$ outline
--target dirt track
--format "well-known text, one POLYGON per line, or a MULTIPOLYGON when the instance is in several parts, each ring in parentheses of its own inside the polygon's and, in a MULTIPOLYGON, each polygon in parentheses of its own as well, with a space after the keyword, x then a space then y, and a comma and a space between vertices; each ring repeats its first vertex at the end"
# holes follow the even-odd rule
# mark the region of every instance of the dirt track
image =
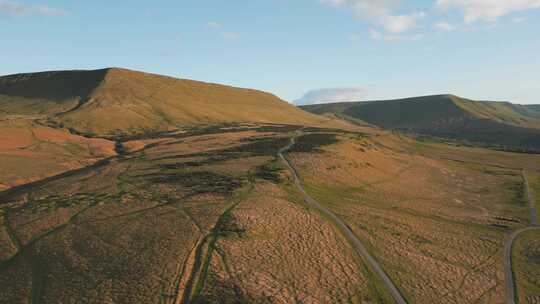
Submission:
POLYGON ((518 238, 521 233, 532 230, 540 229, 540 226, 538 226, 536 209, 535 206, 535 199, 533 194, 530 188, 525 170, 522 171, 524 186, 529 206, 530 216, 530 225, 529 227, 514 231, 507 239, 505 245, 505 252, 504 261, 505 277, 507 293, 506 292, 507 298, 506 302, 509 304, 515 304, 516 292, 516 285, 514 279, 512 265, 512 250, 514 242, 518 238))
POLYGON ((278 154, 279 156, 290 170, 293 176, 295 185, 301 193, 306 203, 314 207, 333 221, 335 225, 345 236, 351 243, 357 254, 367 263, 369 267, 379 278, 386 287, 396 303, 401 304, 407 303, 406 301, 392 281, 384 271, 381 266, 371 254, 370 255, 366 248, 349 227, 336 215, 311 197, 304 188, 300 179, 297 171, 295 168, 283 154, 285 152, 289 150, 295 143, 295 137, 292 137, 290 143, 281 149, 278 154))

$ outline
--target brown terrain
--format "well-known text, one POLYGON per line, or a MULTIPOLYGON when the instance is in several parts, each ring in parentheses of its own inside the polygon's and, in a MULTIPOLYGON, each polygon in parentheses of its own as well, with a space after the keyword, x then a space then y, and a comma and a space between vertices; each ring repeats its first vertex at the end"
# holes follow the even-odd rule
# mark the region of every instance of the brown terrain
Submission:
POLYGON ((66 171, 87 166, 101 159, 116 155, 114 142, 105 139, 93 138, 87 138, 60 130, 40 125, 31 121, 15 119, 0 120, 0 191, 8 188, 37 180, 66 171))
MULTIPOLYGON (((174 79, 123 70, 103 70, 91 72, 60 72, 0 78, 0 182, 4 190, 0 192, 0 303, 436 303, 507 303, 505 242, 512 233, 531 225, 531 195, 540 191, 540 155, 505 152, 415 138, 367 126, 354 125, 332 116, 309 115, 265 93, 174 79), (237 99, 236 114, 218 111, 218 104, 237 99), (188 119, 189 108, 200 110, 188 119), (116 122, 116 116, 124 113, 127 119, 116 122), (199 109, 208 103, 208 114, 199 109), (139 121, 133 113, 144 114, 139 121)), ((511 254, 518 303, 539 303, 537 229, 517 236, 511 254)))

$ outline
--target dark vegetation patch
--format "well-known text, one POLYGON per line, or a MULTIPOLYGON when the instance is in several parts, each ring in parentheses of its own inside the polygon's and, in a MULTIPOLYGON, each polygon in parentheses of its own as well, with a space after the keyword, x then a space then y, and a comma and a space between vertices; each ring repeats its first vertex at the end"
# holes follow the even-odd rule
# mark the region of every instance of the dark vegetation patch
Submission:
POLYGON ((410 239, 419 244, 431 244, 434 243, 430 240, 426 238, 419 235, 412 235, 411 234, 410 239))
POLYGON ((118 134, 110 136, 109 140, 110 139, 117 141, 124 142, 135 140, 144 140, 160 138, 166 137, 171 138, 185 138, 195 136, 214 134, 224 133, 239 132, 245 130, 241 128, 233 128, 236 126, 227 124, 225 125, 216 125, 205 127, 193 128, 189 128, 185 130, 185 132, 180 133, 177 131, 149 131, 143 132, 139 134, 133 135, 118 134))
POLYGON ((275 183, 281 183, 282 179, 280 174, 283 170, 283 169, 278 163, 274 162, 270 162, 256 168, 255 170, 254 177, 257 178, 266 180, 275 183))
POLYGON ((246 231, 243 227, 242 229, 235 220, 231 211, 224 213, 221 217, 213 232, 215 233, 217 237, 229 237, 233 236, 242 237, 246 231))
POLYGON ((504 229, 508 229, 509 227, 508 225, 498 224, 490 224, 489 226, 491 227, 504 229))
MULTIPOLYGON (((527 244, 525 250, 525 256, 530 263, 533 264, 539 265, 540 263, 540 247, 536 246, 533 244, 527 244)), ((536 278, 539 280, 540 280, 540 278, 536 278)))
POLYGON ((6 211, 11 212, 29 211, 32 212, 51 211, 63 208, 68 208, 77 205, 86 203, 91 205, 106 201, 109 201, 119 199, 126 193, 120 192, 115 194, 101 193, 102 194, 90 193, 79 193, 68 196, 60 196, 54 195, 28 201, 27 203, 21 205, 17 205, 7 209, 6 211))
POLYGON ((498 217, 494 217, 494 219, 508 222, 518 223, 521 222, 517 219, 510 218, 498 217))
POLYGON ((301 126, 293 125, 267 125, 256 128, 256 131, 261 132, 265 132, 284 133, 293 132, 302 129, 302 127, 301 126))
MULTIPOLYGON (((223 162, 230 159, 233 159, 232 155, 212 155, 212 156, 199 160, 194 161, 190 161, 180 162, 168 164, 159 164, 158 166, 162 169, 167 169, 171 170, 180 169, 185 169, 191 167, 201 167, 205 165, 209 165, 218 163, 223 162)), ((170 159, 177 159, 180 157, 173 157, 170 159)))
POLYGON ((277 154, 280 149, 284 147, 289 143, 290 139, 286 137, 282 138, 248 138, 249 143, 247 144, 238 146, 223 150, 217 153, 248 153, 252 156, 272 156, 277 154))
MULTIPOLYGON (((269 124, 260 126, 248 126, 235 123, 228 123, 199 127, 188 127, 182 130, 186 132, 178 132, 181 130, 166 131, 151 129, 141 129, 136 132, 132 130, 125 132, 120 130, 109 135, 99 136, 91 132, 86 132, 65 126, 62 122, 49 118, 45 120, 37 120, 38 124, 58 129, 66 129, 72 134, 90 138, 103 138, 120 143, 136 140, 145 140, 163 138, 176 138, 181 139, 196 136, 229 133, 248 131, 283 133, 287 133, 296 131, 302 128, 302 126, 294 125, 269 124)), ((324 130, 318 129, 314 128, 314 130, 324 130)), ((337 128, 335 131, 338 132, 337 128)))
POLYGON ((219 174, 212 172, 176 172, 174 173, 156 173, 144 176, 145 179, 153 183, 167 184, 174 186, 180 186, 188 190, 187 196, 191 196, 208 193, 215 193, 225 195, 231 195, 234 191, 242 186, 241 180, 225 175, 219 174))
POLYGON ((331 128, 323 128, 311 127, 307 127, 303 129, 306 133, 322 132, 327 133, 339 133, 343 134, 350 133, 355 133, 347 130, 331 128))
POLYGON ((199 166, 213 164, 225 161, 244 157, 265 156, 275 156, 281 148, 287 145, 289 138, 266 138, 255 138, 247 139, 248 143, 243 145, 238 146, 215 151, 208 152, 169 156, 153 159, 157 161, 164 160, 181 159, 199 157, 201 157, 205 159, 198 161, 182 162, 175 164, 160 165, 164 168, 174 169, 183 168, 190 166, 199 166))
POLYGON ((104 138, 112 141, 121 142, 126 142, 136 140, 144 140, 161 138, 165 137, 172 138, 183 138, 202 135, 213 134, 237 132, 249 130, 254 130, 250 128, 232 123, 198 127, 190 127, 185 129, 185 132, 177 132, 180 130, 168 131, 141 128, 136 130, 117 130, 111 134, 107 135, 98 135, 94 133, 86 131, 82 131, 69 127, 58 121, 48 117, 46 120, 43 119, 35 121, 39 124, 53 128, 60 129, 66 129, 72 134, 90 138, 104 138))
MULTIPOLYGON (((301 126, 291 125, 265 125, 257 127, 253 127, 232 123, 200 127, 193 127, 184 129, 185 132, 171 131, 141 130, 138 134, 133 135, 120 132, 107 136, 102 137, 104 138, 119 142, 125 142, 135 140, 146 140, 166 137, 169 138, 176 138, 181 139, 196 136, 229 133, 233 133, 247 131, 267 132, 284 133, 292 132, 301 129, 301 126)), ((70 129, 72 133, 88 137, 93 137, 96 135, 89 133, 83 133, 70 129)), ((55 125, 55 127, 64 127, 61 125, 55 125)))
POLYGON ((115 152, 119 155, 123 155, 127 154, 128 151, 126 150, 124 145, 120 142, 115 142, 115 152))
POLYGON ((302 129, 307 133, 330 133, 343 134, 351 136, 354 138, 360 139, 369 137, 369 134, 356 131, 351 131, 342 129, 328 128, 307 127, 302 129))
POLYGON ((434 130, 393 129, 393 131, 405 134, 414 138, 420 141, 440 143, 460 147, 480 147, 499 151, 529 154, 540 154, 540 132, 535 129, 528 129, 522 128, 523 132, 516 131, 515 133, 508 132, 503 134, 503 132, 495 134, 497 131, 487 134, 487 132, 482 133, 470 130, 459 132, 443 132, 434 130))
POLYGON ((336 134, 324 133, 315 133, 303 135, 297 138, 295 145, 288 151, 292 152, 321 152, 321 147, 334 144, 339 142, 336 134))

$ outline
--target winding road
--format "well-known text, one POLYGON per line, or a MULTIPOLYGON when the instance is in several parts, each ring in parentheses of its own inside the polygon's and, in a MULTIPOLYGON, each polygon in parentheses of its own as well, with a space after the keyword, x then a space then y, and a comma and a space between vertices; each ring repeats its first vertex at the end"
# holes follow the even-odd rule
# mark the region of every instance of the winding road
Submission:
POLYGON ((296 137, 300 136, 302 134, 297 132, 297 136, 291 137, 290 143, 286 146, 279 150, 278 155, 286 165, 291 172, 293 176, 296 187, 301 192, 305 202, 318 210, 333 221, 336 227, 348 238, 357 254, 368 264, 370 268, 379 278, 386 287, 397 304, 406 304, 407 302, 392 281, 384 271, 381 266, 372 255, 368 252, 366 248, 354 233, 349 226, 336 215, 314 199, 309 195, 303 186, 299 176, 298 172, 291 162, 282 154, 294 146, 296 137))
POLYGON ((516 294, 516 285, 514 279, 512 265, 512 251, 513 245, 515 241, 521 233, 532 230, 540 229, 540 226, 538 226, 537 215, 535 205, 535 199, 533 194, 530 188, 529 182, 525 170, 522 171, 522 176, 524 184, 524 190, 525 190, 529 206, 530 218, 530 223, 529 227, 517 230, 513 232, 507 238, 505 244, 504 263, 506 287, 507 292, 506 294, 507 300, 505 301, 509 304, 515 304, 516 294))

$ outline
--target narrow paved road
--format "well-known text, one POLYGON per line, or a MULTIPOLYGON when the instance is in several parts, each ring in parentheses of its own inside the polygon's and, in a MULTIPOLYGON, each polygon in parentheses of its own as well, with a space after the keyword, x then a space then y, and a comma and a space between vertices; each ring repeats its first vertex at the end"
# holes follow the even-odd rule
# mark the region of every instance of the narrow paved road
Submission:
POLYGON ((540 229, 540 226, 538 226, 537 215, 535 205, 535 199, 533 194, 530 188, 529 182, 525 170, 522 171, 522 176, 524 184, 524 190, 526 194, 529 206, 530 218, 530 223, 529 227, 514 231, 512 234, 507 237, 505 244, 505 250, 504 263, 506 286, 507 293, 506 294, 507 298, 506 302, 509 304, 515 304, 516 294, 516 288, 515 279, 513 275, 512 262, 512 251, 513 245, 515 241, 522 232, 533 230, 540 229))
POLYGON ((369 265, 371 270, 376 274, 385 285, 397 304, 406 304, 406 301, 392 281, 383 270, 381 266, 369 253, 366 248, 348 226, 336 215, 311 197, 304 188, 298 174, 297 170, 293 165, 283 154, 285 152, 289 150, 295 143, 295 137, 292 137, 290 143, 279 151, 278 155, 282 159, 293 175, 295 184, 299 191, 301 192, 306 203, 314 207, 333 220, 338 229, 348 238, 357 254, 369 265))

